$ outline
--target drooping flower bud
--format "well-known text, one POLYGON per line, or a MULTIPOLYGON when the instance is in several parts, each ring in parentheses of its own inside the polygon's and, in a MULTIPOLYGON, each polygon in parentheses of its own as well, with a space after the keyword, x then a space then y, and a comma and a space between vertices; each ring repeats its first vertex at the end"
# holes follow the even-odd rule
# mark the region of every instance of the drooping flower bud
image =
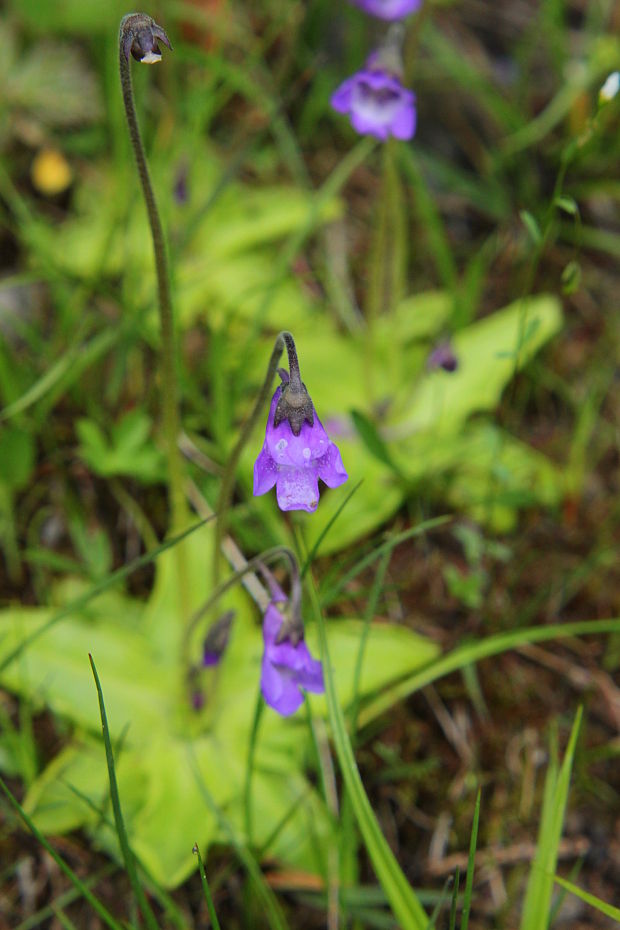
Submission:
POLYGON ((427 362, 427 367, 429 371, 436 370, 440 368, 447 372, 452 373, 456 371, 460 362, 454 351, 451 343, 449 339, 445 339, 435 347, 428 357, 427 362))
POLYGON ((203 646, 203 666, 213 666, 219 664, 228 644, 233 620, 235 614, 235 610, 230 610, 225 613, 210 627, 205 638, 203 646))
POLYGON ((158 63, 161 59, 161 53, 158 42, 162 42, 172 51, 172 47, 166 32, 151 17, 144 13, 136 13, 125 16, 121 23, 121 35, 123 52, 128 62, 130 54, 137 61, 147 64, 158 63))

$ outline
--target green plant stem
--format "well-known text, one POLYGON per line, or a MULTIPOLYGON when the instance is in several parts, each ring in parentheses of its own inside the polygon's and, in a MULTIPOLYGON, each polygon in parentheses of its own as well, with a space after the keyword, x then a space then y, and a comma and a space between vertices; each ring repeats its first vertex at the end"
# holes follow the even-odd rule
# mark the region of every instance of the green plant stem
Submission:
POLYGON ((249 743, 244 792, 244 806, 246 843, 251 850, 253 844, 252 838, 253 832, 252 801, 252 781, 259 726, 265 704, 260 687, 259 687, 253 720, 249 743))
POLYGON ((174 323, 165 243, 162 225, 151 181, 136 113, 132 84, 130 64, 124 53, 123 46, 126 17, 121 23, 119 44, 120 79, 129 133, 144 197, 152 236, 158 291, 161 344, 161 366, 162 388, 161 398, 163 427, 166 446, 171 516, 170 527, 173 533, 181 532, 189 521, 184 492, 182 459, 178 447, 178 438, 180 430, 174 323))
POLYGON ((279 360, 284 348, 288 350, 291 374, 299 378, 299 369, 294 341, 290 333, 282 330, 276 338, 263 384, 250 414, 244 423, 238 440, 228 460, 221 486, 216 508, 215 542, 213 556, 213 583, 217 584, 220 572, 221 545, 226 529, 226 519, 231 502, 237 466, 244 448, 250 437, 257 419, 268 397, 279 360))

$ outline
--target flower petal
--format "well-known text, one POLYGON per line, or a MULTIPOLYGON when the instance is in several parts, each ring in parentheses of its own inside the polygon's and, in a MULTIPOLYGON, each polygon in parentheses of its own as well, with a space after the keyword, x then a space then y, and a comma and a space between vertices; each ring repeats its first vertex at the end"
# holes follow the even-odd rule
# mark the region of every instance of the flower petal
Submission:
POLYGON ((302 666, 297 675, 297 679, 299 686, 307 691, 314 693, 323 693, 325 689, 324 685, 322 665, 321 661, 313 659, 304 641, 301 641, 297 647, 298 656, 302 661, 302 666))
POLYGON ((254 475, 253 492, 254 496, 259 496, 269 491, 275 485, 277 478, 277 466, 264 446, 254 464, 254 475))
POLYGON ((304 697, 290 674, 285 674, 269 661, 267 652, 263 657, 261 672, 261 690, 266 703, 283 716, 288 716, 296 712, 303 702, 304 697))
POLYGON ((330 101, 332 108, 341 113, 345 113, 349 111, 355 80, 354 78, 349 78, 342 83, 331 96, 330 101))
POLYGON ((414 136, 416 125, 416 112, 413 104, 404 104, 394 117, 391 124, 391 132, 394 137, 401 140, 409 140, 414 136))
POLYGON ((388 134, 387 127, 379 121, 370 119, 367 115, 356 110, 352 110, 350 115, 352 127, 359 133, 372 135, 382 141, 386 141, 388 134))
POLYGON ((422 0, 353 0, 354 3, 368 13, 384 20, 394 20, 403 18, 420 7, 422 0))
POLYGON ((317 473, 319 478, 330 488, 335 488, 339 486, 348 479, 348 474, 345 469, 342 460, 340 452, 337 446, 332 442, 327 453, 318 463, 317 473))
POLYGON ((288 467, 280 467, 277 474, 276 485, 278 506, 284 511, 299 509, 312 513, 317 509, 319 497, 317 473, 313 467, 302 468, 288 467))

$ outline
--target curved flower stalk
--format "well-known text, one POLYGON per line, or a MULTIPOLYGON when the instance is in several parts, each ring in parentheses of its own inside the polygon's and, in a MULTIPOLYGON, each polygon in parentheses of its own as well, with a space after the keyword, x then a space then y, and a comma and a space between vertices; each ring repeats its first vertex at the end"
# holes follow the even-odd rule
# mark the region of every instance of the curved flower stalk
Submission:
POLYGON ((254 496, 260 496, 276 486, 277 504, 284 511, 301 509, 311 513, 317 509, 319 497, 318 481, 319 477, 329 488, 336 488, 348 479, 338 448, 329 438, 316 413, 310 397, 301 379, 295 346, 290 334, 284 334, 288 353, 290 374, 279 368, 282 383, 273 396, 268 416, 264 445, 254 465, 254 496))
POLYGON ((119 60, 121 85, 129 133, 144 197, 152 236, 158 288, 161 343, 162 392, 161 397, 164 433, 166 442, 172 531, 178 531, 185 526, 187 514, 183 483, 183 466, 177 443, 179 432, 178 387, 176 373, 174 323, 164 233, 151 181, 135 109, 130 66, 130 57, 143 64, 152 64, 161 61, 160 42, 171 48, 171 44, 164 30, 147 14, 135 13, 124 16, 120 24, 119 41, 119 60))
POLYGON ((351 0, 354 4, 362 9, 367 13, 378 18, 390 21, 401 19, 418 10, 422 4, 422 0, 351 0))

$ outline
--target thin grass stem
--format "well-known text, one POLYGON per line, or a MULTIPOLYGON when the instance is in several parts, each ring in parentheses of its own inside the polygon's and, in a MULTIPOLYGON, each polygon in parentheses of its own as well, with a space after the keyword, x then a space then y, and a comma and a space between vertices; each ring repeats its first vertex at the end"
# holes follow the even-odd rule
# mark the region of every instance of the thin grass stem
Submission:
POLYGON ((39 830, 9 789, 0 776, 0 788, 7 798, 11 806, 17 813, 37 840, 47 851, 61 870, 68 878, 82 897, 88 902, 109 930, 124 930, 123 926, 116 920, 90 890, 87 884, 83 882, 51 845, 39 830))
POLYGON ((211 925, 214 930, 221 930, 220 924, 217 915, 203 862, 198 844, 196 843, 193 848, 194 853, 197 855, 201 880, 203 891, 209 914, 211 925))
POLYGON ((114 820, 123 859, 134 894, 136 902, 144 918, 149 930, 159 930, 156 918, 148 902, 137 873, 135 861, 129 842, 122 812, 115 769, 114 756, 112 748, 103 693, 100 681, 92 655, 89 652, 89 659, 97 691, 108 772, 111 801, 114 815, 114 820))

